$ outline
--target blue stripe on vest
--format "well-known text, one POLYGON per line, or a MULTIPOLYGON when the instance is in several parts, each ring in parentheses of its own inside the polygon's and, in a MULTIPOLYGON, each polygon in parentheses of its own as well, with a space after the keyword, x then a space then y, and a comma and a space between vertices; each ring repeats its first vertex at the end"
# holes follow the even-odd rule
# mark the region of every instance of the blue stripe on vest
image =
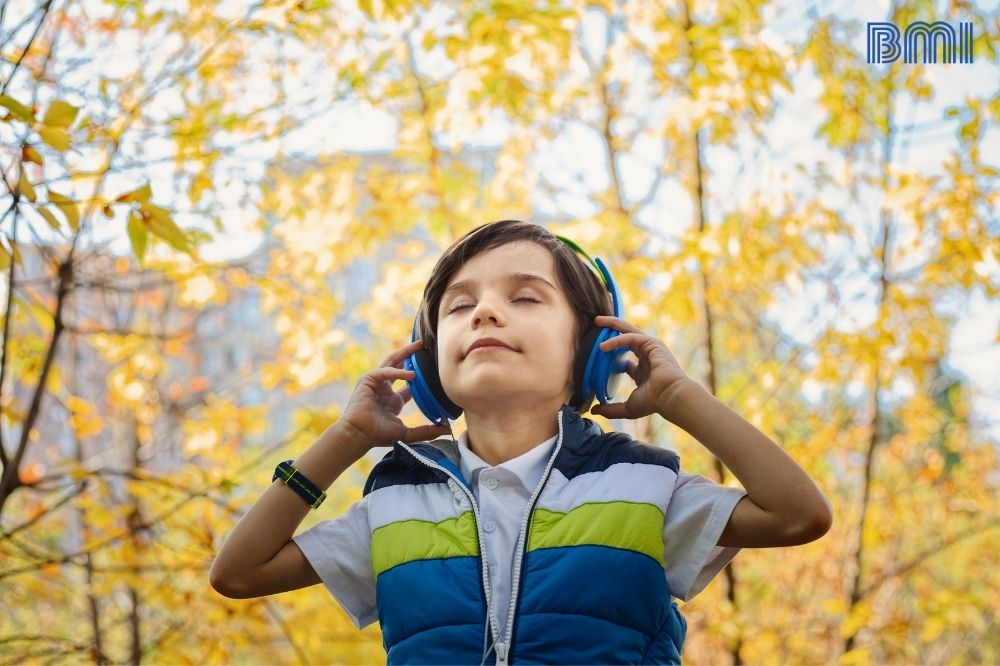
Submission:
POLYGON ((380 574, 376 581, 377 608, 386 650, 402 641, 408 644, 405 649, 426 658, 430 653, 426 651, 435 645, 437 633, 429 630, 439 627, 460 626, 461 631, 479 639, 478 648, 472 656, 468 654, 461 658, 479 663, 482 651, 481 641, 485 630, 486 604, 482 589, 479 557, 464 556, 413 561, 398 565, 380 574), (392 622, 385 622, 385 613, 391 613, 392 622), (420 640, 407 641, 411 637, 420 640))
MULTIPOLYGON (((387 666, 399 664, 467 665, 480 663, 482 659, 484 624, 480 623, 475 626, 464 625, 460 626, 452 625, 436 628, 403 641, 387 650, 387 666)), ((494 659, 491 652, 490 663, 494 659)))
POLYGON ((663 625, 672 619, 671 598, 663 568, 649 556, 638 552, 601 545, 580 545, 534 550, 527 553, 521 581, 522 586, 516 618, 514 645, 516 651, 525 631, 520 624, 539 611, 567 615, 566 620, 576 621, 577 617, 588 616, 602 620, 625 631, 627 626, 642 633, 647 643, 660 633, 663 625), (623 597, 622 590, 630 590, 631 594, 623 597))

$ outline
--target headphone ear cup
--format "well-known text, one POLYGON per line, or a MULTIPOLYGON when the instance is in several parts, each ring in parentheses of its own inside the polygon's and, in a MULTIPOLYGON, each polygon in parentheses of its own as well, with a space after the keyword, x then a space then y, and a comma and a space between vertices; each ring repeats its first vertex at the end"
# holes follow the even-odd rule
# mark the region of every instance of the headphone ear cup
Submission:
POLYGON ((592 326, 584 333, 574 363, 573 371, 574 391, 569 404, 580 411, 584 411, 589 408, 594 398, 594 390, 588 390, 585 374, 593 352, 604 353, 599 349, 595 349, 597 339, 602 329, 592 326))
POLYGON ((585 335, 574 368, 574 378, 577 382, 578 392, 573 398, 579 397, 588 409, 595 398, 602 403, 609 401, 615 393, 622 377, 625 373, 624 369, 626 364, 625 355, 628 351, 628 347, 619 347, 609 351, 600 350, 599 345, 603 342, 621 334, 618 330, 605 327, 591 327, 585 335))
POLYGON ((437 367, 428 350, 420 349, 408 356, 404 363, 404 369, 415 371, 415 376, 413 380, 407 380, 412 397, 425 416, 431 421, 440 425, 446 425, 447 419, 456 419, 462 414, 463 409, 448 398, 441 384, 437 367))
MULTIPOLYGON (((625 373, 626 361, 625 356, 630 349, 626 345, 607 351, 596 349, 597 356, 594 370, 593 385, 598 400, 603 403, 610 401, 615 394, 622 377, 625 373)), ((602 328, 594 347, 607 340, 622 335, 619 331, 609 328, 602 328)))

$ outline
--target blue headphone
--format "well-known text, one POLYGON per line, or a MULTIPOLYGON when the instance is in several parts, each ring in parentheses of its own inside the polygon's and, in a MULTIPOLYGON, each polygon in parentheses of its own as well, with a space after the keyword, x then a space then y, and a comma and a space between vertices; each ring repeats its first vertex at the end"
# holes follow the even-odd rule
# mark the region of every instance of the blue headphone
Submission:
MULTIPOLYGON (((620 334, 618 330, 590 325, 582 340, 574 364, 574 393, 570 400, 569 405, 590 405, 595 397, 602 403, 606 403, 612 398, 625 372, 627 347, 619 347, 607 352, 598 347, 601 343, 620 334)), ((404 359, 404 369, 415 372, 414 380, 407 380, 411 395, 423 414, 434 424, 448 426, 448 419, 457 419, 462 413, 463 409, 451 401, 444 392, 436 364, 426 348, 421 348, 404 359)), ((592 259, 578 244, 563 236, 554 236, 587 259, 595 268, 612 297, 614 316, 623 318, 623 308, 619 289, 609 270, 600 258, 592 259)), ((416 340, 417 319, 415 319, 411 334, 411 342, 416 340)))

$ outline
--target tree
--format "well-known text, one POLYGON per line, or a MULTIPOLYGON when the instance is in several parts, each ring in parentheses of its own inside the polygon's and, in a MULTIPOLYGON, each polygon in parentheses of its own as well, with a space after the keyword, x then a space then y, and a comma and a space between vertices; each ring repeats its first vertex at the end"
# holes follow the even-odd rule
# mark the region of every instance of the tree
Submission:
MULTIPOLYGON (((901 121, 904 105, 938 102, 929 64, 869 65, 862 60, 860 23, 768 2, 732 5, 613 3, 487 4, 264 2, 237 9, 205 1, 173 7, 119 0, 101 3, 20 3, 0 8, 1 268, 6 275, 0 383, 0 511, 3 599, 0 653, 14 662, 44 657, 139 662, 382 660, 377 625, 357 633, 319 587, 270 598, 230 601, 208 590, 206 569, 226 533, 269 482, 273 464, 307 445, 335 419, 356 378, 407 339, 425 281, 439 253, 470 227, 505 216, 534 219, 572 237, 611 265, 624 293, 627 319, 668 343, 692 376, 782 445, 810 473, 834 504, 835 524, 828 536, 801 548, 744 550, 719 581, 682 606, 690 625, 684 660, 696 662, 993 662, 1000 652, 989 592, 996 587, 996 448, 970 411, 972 386, 947 368, 947 346, 959 305, 977 290, 997 296, 996 165, 987 161, 986 137, 1000 119, 1000 96, 977 88, 926 123, 901 121), (323 143, 342 100, 365 102, 399 120, 396 148, 387 154, 351 154, 323 143), (901 148, 929 127, 954 129, 937 170, 901 148), (496 149, 471 146, 473 134, 496 116, 508 121, 510 134, 496 149), (259 252, 240 257, 218 251, 242 234, 262 234, 259 252), (804 127, 809 153, 787 143, 787 134, 804 127), (583 163, 587 142, 598 147, 600 169, 583 163)), ((600 424, 679 451, 684 469, 736 484, 700 444, 656 418, 600 424)), ((335 516, 356 499, 376 452, 336 482, 324 507, 301 527, 335 516)), ((977 66, 996 73, 995 27, 975 4, 951 8, 975 25, 977 66)), ((931 3, 910 3, 884 17, 898 25, 938 18, 931 3)), ((411 404, 406 419, 423 421, 411 404)))

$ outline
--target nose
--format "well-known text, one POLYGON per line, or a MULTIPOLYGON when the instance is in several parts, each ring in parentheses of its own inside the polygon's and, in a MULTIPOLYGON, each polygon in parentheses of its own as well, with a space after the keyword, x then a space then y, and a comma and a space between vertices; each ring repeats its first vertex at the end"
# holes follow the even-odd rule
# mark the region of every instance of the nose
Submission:
POLYGON ((494 325, 501 325, 505 322, 501 310, 495 306, 493 299, 483 297, 475 307, 472 318, 473 327, 478 327, 487 317, 494 325))

